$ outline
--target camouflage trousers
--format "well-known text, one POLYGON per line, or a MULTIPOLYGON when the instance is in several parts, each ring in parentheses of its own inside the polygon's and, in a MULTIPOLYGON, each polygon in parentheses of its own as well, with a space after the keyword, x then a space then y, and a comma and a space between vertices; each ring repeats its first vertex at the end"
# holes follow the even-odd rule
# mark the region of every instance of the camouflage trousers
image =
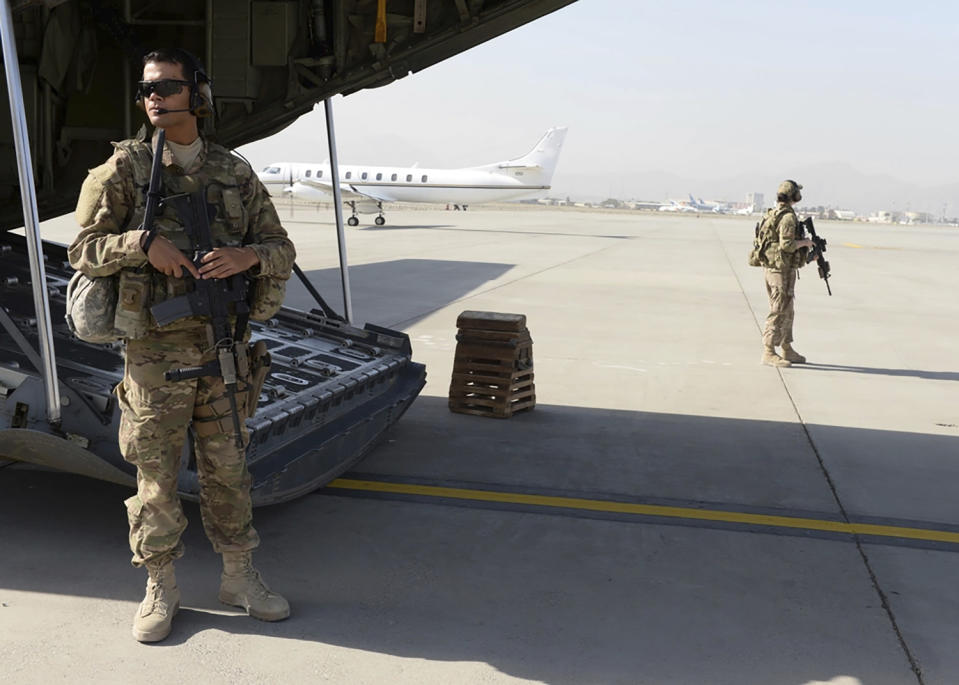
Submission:
MULTIPOLYGON (((244 420, 240 419, 243 449, 236 447, 229 401, 222 379, 208 376, 174 382, 165 380, 164 373, 168 370, 201 365, 215 358, 204 328, 151 333, 147 337, 127 342, 124 377, 116 392, 121 410, 119 442, 124 459, 137 466, 137 494, 125 501, 130 525, 129 539, 134 567, 148 562, 179 558, 184 553, 180 538, 187 525, 177 491, 178 472, 189 426, 192 422, 197 471, 199 475, 201 521, 216 552, 252 550, 260 541, 252 525, 251 478, 246 465, 245 450, 249 438, 244 420)), ((245 391, 235 394, 241 418, 247 416, 245 391)), ((249 383, 249 377, 238 384, 240 390, 249 383)))
POLYGON ((770 311, 766 319, 763 335, 763 344, 769 348, 793 342, 794 301, 797 269, 786 269, 782 270, 764 269, 766 290, 768 295, 770 311))

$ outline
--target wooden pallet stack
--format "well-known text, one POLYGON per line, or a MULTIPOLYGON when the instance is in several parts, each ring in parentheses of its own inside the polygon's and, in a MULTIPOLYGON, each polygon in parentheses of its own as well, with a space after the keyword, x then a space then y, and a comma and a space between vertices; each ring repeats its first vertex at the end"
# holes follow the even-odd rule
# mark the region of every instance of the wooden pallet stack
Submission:
POLYGON ((449 407, 452 412, 506 418, 518 412, 532 409, 535 405, 535 389, 533 379, 532 341, 526 325, 526 315, 493 312, 463 311, 457 319, 457 343, 449 395, 449 407))

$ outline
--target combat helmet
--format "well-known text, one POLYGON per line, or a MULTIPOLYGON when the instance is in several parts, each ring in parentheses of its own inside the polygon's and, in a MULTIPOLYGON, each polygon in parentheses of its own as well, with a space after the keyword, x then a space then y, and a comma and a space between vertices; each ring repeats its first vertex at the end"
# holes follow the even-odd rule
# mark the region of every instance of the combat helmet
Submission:
POLYGON ((777 198, 781 200, 785 198, 790 201, 797 202, 802 199, 801 190, 804 187, 796 182, 797 181, 787 179, 780 184, 777 189, 777 198))

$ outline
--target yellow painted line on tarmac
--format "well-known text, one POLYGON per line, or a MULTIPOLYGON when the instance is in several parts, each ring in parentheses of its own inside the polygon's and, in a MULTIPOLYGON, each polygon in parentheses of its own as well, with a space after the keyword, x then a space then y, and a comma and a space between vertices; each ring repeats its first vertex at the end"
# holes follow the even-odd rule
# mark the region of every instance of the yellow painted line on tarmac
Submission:
POLYGON ((879 246, 865 246, 858 244, 845 242, 840 245, 845 247, 861 249, 883 250, 890 251, 900 251, 903 249, 901 247, 879 246))
POLYGON ((758 514, 741 512, 643 504, 518 493, 340 478, 329 483, 327 487, 336 489, 422 496, 461 500, 501 503, 578 510, 730 523, 779 528, 786 528, 939 542, 959 544, 959 533, 941 530, 861 523, 849 523, 819 519, 758 514))

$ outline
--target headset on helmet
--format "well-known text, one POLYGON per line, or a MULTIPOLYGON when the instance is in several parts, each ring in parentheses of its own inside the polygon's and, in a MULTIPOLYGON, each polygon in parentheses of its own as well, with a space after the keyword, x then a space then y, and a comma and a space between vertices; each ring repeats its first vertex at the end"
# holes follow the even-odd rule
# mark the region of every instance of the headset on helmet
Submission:
POLYGON ((793 202, 797 202, 802 199, 801 190, 804 187, 793 180, 787 179, 780 184, 777 190, 777 195, 786 197, 793 202))
MULTIPOLYGON (((196 117, 201 118, 212 116, 214 112, 213 108, 212 81, 204 69, 200 60, 191 53, 181 48, 153 50, 144 56, 143 63, 154 62, 176 63, 182 66, 185 79, 191 82, 190 93, 189 111, 196 117)), ((145 108, 141 97, 137 94, 135 102, 141 109, 145 108)))

